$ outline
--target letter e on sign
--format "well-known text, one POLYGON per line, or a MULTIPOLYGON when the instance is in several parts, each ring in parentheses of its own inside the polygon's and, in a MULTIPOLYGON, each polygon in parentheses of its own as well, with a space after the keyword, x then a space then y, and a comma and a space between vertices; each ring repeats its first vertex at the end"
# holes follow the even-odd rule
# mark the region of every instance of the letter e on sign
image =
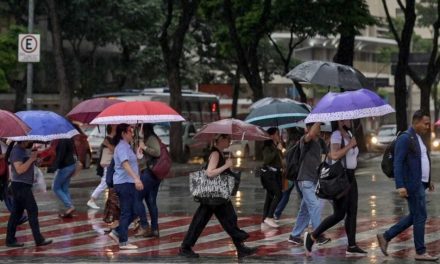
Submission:
POLYGON ((40 35, 38 34, 19 34, 18 49, 18 61, 21 62, 39 62, 40 60, 40 35))

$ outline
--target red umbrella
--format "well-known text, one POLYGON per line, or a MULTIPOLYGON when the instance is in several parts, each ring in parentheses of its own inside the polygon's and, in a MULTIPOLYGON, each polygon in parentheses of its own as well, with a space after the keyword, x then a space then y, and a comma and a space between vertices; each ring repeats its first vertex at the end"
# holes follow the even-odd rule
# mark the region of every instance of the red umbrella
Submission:
POLYGON ((436 121, 434 125, 438 125, 436 126, 440 125, 440 118, 437 122, 436 121))
POLYGON ((216 121, 208 124, 202 127, 198 133, 194 137, 194 139, 201 140, 210 140, 217 134, 224 134, 231 135, 231 140, 265 140, 270 139, 269 135, 265 131, 259 127, 255 125, 249 124, 237 119, 224 119, 222 120, 216 121))
POLYGON ((80 103, 76 106, 66 115, 69 119, 83 123, 89 123, 99 114, 105 109, 110 106, 117 103, 124 101, 118 99, 98 98, 86 100, 80 103))
POLYGON ((31 131, 31 128, 27 125, 18 117, 14 114, 5 110, 0 110, 0 137, 5 137, 24 136, 31 131))
POLYGON ((97 116, 90 124, 118 124, 125 123, 129 124, 146 123, 176 122, 186 120, 172 108, 163 102, 147 101, 131 101, 129 102, 121 102, 108 107, 97 116))

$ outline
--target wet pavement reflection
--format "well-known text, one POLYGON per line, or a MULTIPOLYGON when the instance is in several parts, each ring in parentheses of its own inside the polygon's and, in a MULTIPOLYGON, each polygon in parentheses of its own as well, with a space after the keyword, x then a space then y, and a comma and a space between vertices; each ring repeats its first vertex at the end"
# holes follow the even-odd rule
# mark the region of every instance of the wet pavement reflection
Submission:
MULTIPOLYGON (((326 233, 332 240, 329 244, 315 247, 312 257, 305 257, 303 248, 290 244, 287 240, 293 226, 300 201, 297 194, 294 190, 280 221, 281 228, 273 229, 261 224, 261 215, 265 196, 265 192, 254 172, 260 163, 252 160, 236 160, 237 170, 242 170, 242 179, 239 192, 233 200, 239 219, 239 225, 251 235, 247 244, 260 247, 256 255, 237 261, 232 241, 213 217, 194 248, 202 257, 194 262, 203 263, 233 263, 237 262, 256 263, 414 263, 414 248, 411 228, 390 243, 389 247, 390 257, 384 257, 377 246, 376 233, 384 230, 393 224, 403 215, 407 214, 407 204, 395 191, 394 182, 386 177, 380 170, 380 157, 370 157, 362 162, 356 174, 359 187, 357 239, 359 246, 369 252, 366 257, 345 257, 346 241, 343 221, 326 233)), ((55 240, 54 244, 47 247, 35 248, 30 230, 27 224, 21 227, 17 237, 27 245, 23 249, 11 249, 4 246, 5 233, 8 216, 3 203, 0 208, 0 258, 2 263, 31 262, 43 263, 48 262, 108 262, 194 263, 177 256, 177 251, 198 204, 192 200, 188 186, 188 172, 201 168, 200 160, 191 164, 175 166, 173 170, 173 178, 166 179, 160 186, 158 201, 160 216, 160 239, 130 237, 129 240, 139 246, 138 250, 121 252, 103 231, 108 227, 102 221, 102 211, 105 195, 97 202, 101 210, 92 210, 87 208, 86 203, 91 193, 100 180, 95 174, 94 169, 84 170, 80 176, 72 180, 71 191, 77 211, 74 218, 61 220, 56 215, 62 207, 51 191, 36 195, 39 204, 42 233, 55 240)), ((439 203, 440 191, 427 195, 428 221, 426 227, 426 243, 429 254, 437 255, 440 251, 440 207, 439 203)), ((439 185, 440 155, 433 154, 433 181, 439 185)), ((330 203, 326 200, 322 217, 329 215, 332 211, 330 203)), ((45 174, 47 183, 49 188, 54 174, 45 174)))

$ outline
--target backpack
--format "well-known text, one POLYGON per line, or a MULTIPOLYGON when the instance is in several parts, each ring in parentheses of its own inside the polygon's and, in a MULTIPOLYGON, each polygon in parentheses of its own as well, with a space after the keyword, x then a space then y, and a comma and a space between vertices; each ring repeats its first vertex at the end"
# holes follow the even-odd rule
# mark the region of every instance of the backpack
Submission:
POLYGON ((410 135, 411 144, 410 148, 413 149, 413 143, 415 139, 412 135, 405 131, 406 132, 399 133, 395 139, 388 145, 384 152, 381 163, 381 167, 384 174, 389 178, 394 178, 394 159, 395 145, 397 140, 399 136, 403 135, 405 133, 410 135))
POLYGON ((286 179, 292 181, 293 181, 297 180, 300 167, 302 159, 301 160, 301 156, 300 139, 296 144, 287 150, 286 153, 285 157, 286 163, 286 179))
POLYGON ((151 161, 151 165, 150 163, 149 168, 153 174, 157 179, 162 180, 168 177, 171 169, 172 161, 166 145, 164 144, 159 140, 160 148, 160 156, 157 158, 153 158, 151 161))

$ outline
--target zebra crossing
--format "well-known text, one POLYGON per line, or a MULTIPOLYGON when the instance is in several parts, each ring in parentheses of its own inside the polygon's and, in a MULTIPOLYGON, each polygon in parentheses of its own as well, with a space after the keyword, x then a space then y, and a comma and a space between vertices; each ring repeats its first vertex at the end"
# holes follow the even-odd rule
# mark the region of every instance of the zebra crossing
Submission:
MULTIPOLYGON (((5 246, 5 237, 7 222, 9 215, 5 212, 0 213, 0 256, 73 256, 107 256, 108 254, 124 256, 152 256, 165 257, 176 256, 180 245, 191 221, 191 216, 185 215, 161 215, 159 220, 160 232, 160 238, 134 238, 134 231, 130 232, 129 241, 140 248, 136 250, 126 251, 119 251, 117 244, 103 232, 108 227, 102 220, 102 215, 93 211, 75 213, 74 219, 60 219, 54 212, 42 211, 39 218, 41 231, 46 238, 53 239, 54 243, 44 247, 35 247, 31 231, 27 223, 18 228, 17 237, 18 241, 26 243, 24 248, 9 248, 5 246)), ((303 248, 286 242, 293 226, 295 218, 283 218, 279 223, 281 228, 273 229, 261 224, 261 216, 252 215, 239 217, 239 226, 251 235, 246 243, 251 246, 259 246, 256 256, 304 256, 303 248)), ((235 249, 230 237, 226 234, 217 220, 213 217, 198 240, 194 250, 203 256, 235 256, 235 249)), ((358 219, 357 236, 358 245, 368 251, 368 257, 383 257, 376 240, 376 234, 386 229, 397 221, 397 217, 362 218, 358 219)), ((332 239, 330 243, 314 247, 313 254, 317 256, 332 256, 341 257, 345 256, 346 240, 343 222, 335 227, 327 231, 326 235, 332 239)), ((390 243, 389 252, 394 257, 403 257, 415 254, 412 236, 412 227, 390 243)), ((427 220, 425 239, 428 251, 433 253, 440 252, 440 218, 434 217, 427 220)))

